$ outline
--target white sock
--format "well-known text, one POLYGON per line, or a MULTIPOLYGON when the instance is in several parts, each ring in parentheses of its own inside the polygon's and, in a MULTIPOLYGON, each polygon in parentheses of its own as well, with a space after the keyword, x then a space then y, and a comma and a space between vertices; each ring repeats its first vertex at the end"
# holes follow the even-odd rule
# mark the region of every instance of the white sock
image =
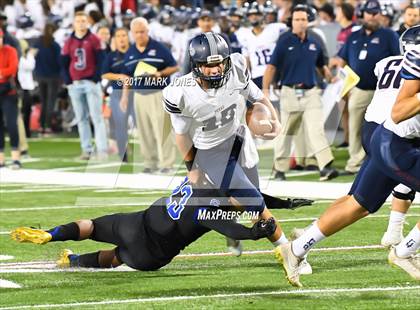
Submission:
POLYGON ((396 248, 396 254, 397 256, 402 258, 406 258, 416 253, 417 249, 419 249, 420 247, 420 230, 417 225, 410 231, 410 232, 401 242, 396 248))
POLYGON ((289 242, 287 238, 284 233, 283 231, 279 239, 271 243, 275 246, 274 247, 280 246, 278 245, 284 244, 289 242))
POLYGON ((295 255, 299 257, 301 257, 305 256, 314 245, 325 238, 326 238, 322 232, 320 230, 317 223, 315 223, 305 231, 302 236, 301 236, 292 242, 292 250, 295 255))
POLYGON ((405 213, 403 213, 396 211, 391 211, 390 213, 389 222, 387 230, 387 232, 398 231, 402 233, 403 226, 405 219, 405 213))

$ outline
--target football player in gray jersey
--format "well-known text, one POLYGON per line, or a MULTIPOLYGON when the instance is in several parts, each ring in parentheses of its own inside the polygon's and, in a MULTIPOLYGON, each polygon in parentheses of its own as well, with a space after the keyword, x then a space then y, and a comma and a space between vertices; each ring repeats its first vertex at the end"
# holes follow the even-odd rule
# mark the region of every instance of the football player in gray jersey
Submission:
MULTIPOLYGON (((163 91, 163 103, 166 110, 171 116, 172 123, 176 136, 176 143, 186 163, 189 179, 193 182, 197 181, 200 175, 207 175, 217 188, 224 190, 229 195, 237 199, 246 210, 262 210, 266 208, 262 195, 259 190, 259 181, 257 168, 258 154, 249 129, 245 128, 245 140, 239 160, 232 160, 229 156, 235 137, 236 132, 241 125, 241 120, 246 107, 246 100, 251 103, 262 102, 271 112, 272 131, 264 135, 264 139, 273 139, 280 133, 280 124, 273 106, 251 79, 244 56, 237 53, 231 54, 227 43, 223 37, 212 32, 207 32, 194 37, 189 46, 192 71, 176 80, 163 91), (225 179, 226 172, 231 176, 225 179)), ((284 243, 288 240, 278 225, 277 231, 269 239, 276 246, 284 243)), ((239 256, 241 252, 241 244, 231 241, 231 250, 239 256)))

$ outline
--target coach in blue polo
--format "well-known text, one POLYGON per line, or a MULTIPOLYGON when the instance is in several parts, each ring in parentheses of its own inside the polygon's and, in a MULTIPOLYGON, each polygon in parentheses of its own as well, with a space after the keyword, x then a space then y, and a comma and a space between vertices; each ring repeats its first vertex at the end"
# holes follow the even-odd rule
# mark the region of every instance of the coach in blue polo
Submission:
POLYGON ((387 57, 400 54, 398 36, 392 29, 380 27, 380 3, 376 0, 368 0, 362 8, 362 25, 361 29, 351 34, 337 55, 343 60, 342 67, 347 63, 360 77, 360 81, 352 91, 351 91, 348 104, 349 114, 349 153, 350 157, 347 163, 345 170, 350 173, 356 173, 359 169, 364 159, 365 155, 361 142, 361 129, 365 112, 367 107, 372 99, 376 87, 377 79, 374 73, 374 69, 377 62, 387 57))
POLYGON ((169 77, 178 70, 176 62, 168 48, 161 43, 149 37, 149 26, 147 20, 141 17, 137 17, 131 21, 130 30, 135 42, 128 50, 124 58, 124 63, 125 67, 123 73, 132 78, 124 86, 120 104, 122 110, 126 110, 128 105, 128 87, 134 90, 134 106, 137 122, 140 146, 140 152, 143 156, 144 160, 144 173, 150 173, 158 169, 163 173, 168 173, 172 170, 176 155, 176 149, 174 137, 171 131, 171 122, 168 114, 164 112, 162 105, 162 89, 169 84, 169 77))
POLYGON ((275 154, 274 158, 275 178, 284 179, 284 173, 289 167, 289 160, 291 149, 291 140, 300 130, 304 130, 304 134, 300 136, 307 142, 310 155, 314 155, 321 171, 320 180, 330 180, 339 174, 331 165, 334 159, 325 134, 324 127, 320 90, 317 86, 317 69, 321 71, 326 79, 330 80, 331 74, 326 65, 321 46, 318 41, 308 35, 308 26, 309 8, 305 5, 297 5, 292 12, 291 29, 280 36, 265 71, 263 79, 263 88, 266 95, 276 73, 278 70, 282 86, 280 94, 280 114, 282 126, 282 131, 275 141, 275 154))

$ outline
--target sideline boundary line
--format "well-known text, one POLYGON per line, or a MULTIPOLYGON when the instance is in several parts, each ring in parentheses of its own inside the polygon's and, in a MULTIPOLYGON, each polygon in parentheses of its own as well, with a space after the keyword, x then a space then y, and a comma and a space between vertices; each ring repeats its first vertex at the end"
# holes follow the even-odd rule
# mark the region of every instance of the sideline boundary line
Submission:
POLYGON ((0 308, 0 310, 8 310, 34 308, 58 308, 67 307, 90 306, 99 305, 122 304, 129 304, 155 302, 166 302, 188 300, 211 299, 216 299, 240 297, 268 296, 273 295, 307 295, 312 294, 316 295, 331 294, 346 294, 346 295, 354 293, 371 292, 385 292, 392 291, 415 290, 420 289, 420 285, 414 286, 405 286, 383 287, 346 288, 314 289, 285 290, 264 292, 231 293, 222 294, 200 295, 171 296, 159 297, 151 297, 131 299, 109 300, 86 302, 65 303, 59 304, 22 305, 18 306, 0 308))

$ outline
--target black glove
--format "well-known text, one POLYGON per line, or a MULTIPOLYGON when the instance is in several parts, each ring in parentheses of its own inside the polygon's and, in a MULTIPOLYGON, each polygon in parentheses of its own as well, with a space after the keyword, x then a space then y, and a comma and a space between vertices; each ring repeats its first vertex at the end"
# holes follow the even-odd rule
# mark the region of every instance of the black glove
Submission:
POLYGON ((289 210, 290 209, 294 209, 299 208, 304 206, 308 206, 312 205, 314 201, 309 199, 299 198, 291 199, 289 198, 288 200, 290 204, 289 210))
POLYGON ((277 227, 276 220, 272 217, 264 221, 263 219, 262 219, 255 223, 251 229, 252 230, 252 234, 255 240, 273 235, 277 227))
POLYGON ((266 205, 268 209, 295 209, 300 207, 312 205, 314 201, 312 200, 300 198, 293 199, 287 198, 289 199, 283 199, 266 194, 261 192, 262 195, 264 199, 266 205))

